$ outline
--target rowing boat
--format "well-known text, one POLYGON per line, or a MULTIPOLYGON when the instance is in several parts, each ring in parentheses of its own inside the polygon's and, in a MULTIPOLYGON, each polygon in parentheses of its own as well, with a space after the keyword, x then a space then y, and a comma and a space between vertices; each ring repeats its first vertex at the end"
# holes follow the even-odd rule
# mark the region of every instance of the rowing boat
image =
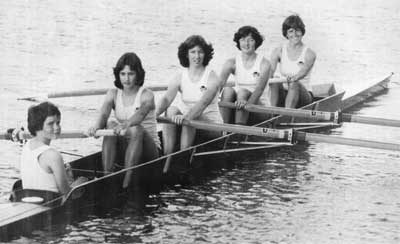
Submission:
MULTIPOLYGON (((243 159, 243 155, 249 156, 248 152, 260 151, 264 152, 283 147, 293 146, 293 141, 269 139, 253 136, 239 136, 235 134, 228 134, 215 139, 199 142, 194 146, 177 152, 133 167, 133 177, 136 181, 136 186, 127 193, 120 189, 125 170, 107 174, 102 171, 101 152, 96 153, 70 162, 75 177, 83 176, 88 177, 89 181, 75 188, 64 198, 59 197, 40 203, 21 201, 22 196, 33 197, 25 194, 24 190, 20 189, 20 181, 14 185, 12 195, 16 201, 0 204, 0 241, 7 240, 17 235, 28 234, 34 229, 44 226, 50 227, 58 221, 68 222, 86 214, 98 214, 106 212, 112 208, 119 208, 127 198, 146 200, 147 194, 159 192, 163 185, 187 182, 192 176, 205 174, 210 169, 227 167, 237 160, 243 159), (172 163, 167 174, 162 173, 166 157, 172 157, 172 163), (80 191, 80 197, 76 198, 73 195, 80 191)), ((320 96, 316 96, 313 103, 302 108, 302 109, 332 112, 339 110, 344 111, 349 111, 357 105, 386 91, 391 75, 377 81, 371 86, 343 99, 345 92, 331 85, 325 86, 320 96)), ((298 131, 330 129, 341 125, 335 123, 323 123, 311 118, 298 118, 287 116, 275 116, 254 126, 270 128, 293 128, 298 131)), ((123 160, 119 158, 117 163, 123 160)))

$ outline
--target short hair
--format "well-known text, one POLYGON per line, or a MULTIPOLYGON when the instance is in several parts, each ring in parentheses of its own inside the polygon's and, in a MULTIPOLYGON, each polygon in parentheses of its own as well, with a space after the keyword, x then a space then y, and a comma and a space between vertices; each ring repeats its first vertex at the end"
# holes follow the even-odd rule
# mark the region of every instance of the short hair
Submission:
POLYGON ((291 28, 295 29, 296 30, 300 30, 304 36, 305 32, 305 26, 301 18, 297 15, 292 15, 288 17, 287 17, 283 23, 282 26, 282 33, 285 38, 287 38, 287 31, 291 28))
POLYGON ((256 43, 255 45, 255 49, 262 45, 264 38, 256 28, 252 26, 243 26, 238 29, 238 30, 234 35, 233 41, 236 42, 236 46, 240 51, 240 44, 239 40, 244 37, 246 37, 249 35, 251 35, 253 39, 254 39, 256 43))
POLYGON ((133 52, 129 52, 131 53, 126 53, 121 56, 117 62, 115 68, 113 68, 113 71, 115 79, 114 84, 117 88, 122 89, 123 89, 122 83, 121 83, 119 75, 120 71, 123 70, 126 65, 130 67, 130 69, 136 72, 136 75, 137 79, 135 83, 136 85, 141 86, 143 85, 145 76, 145 69, 144 71, 140 58, 133 52))
POLYGON ((180 63, 183 67, 189 67, 188 51, 196 46, 198 46, 203 50, 205 54, 203 62, 203 66, 207 66, 212 58, 213 58, 214 50, 211 43, 207 43, 203 37, 199 35, 192 35, 187 38, 184 42, 179 45, 178 50, 178 56, 180 63))
POLYGON ((28 109, 28 120, 27 118, 29 132, 34 136, 36 136, 37 131, 39 131, 43 129, 43 125, 47 117, 52 116, 62 117, 61 116, 61 114, 57 106, 49 102, 43 102, 39 104, 32 106, 28 109))

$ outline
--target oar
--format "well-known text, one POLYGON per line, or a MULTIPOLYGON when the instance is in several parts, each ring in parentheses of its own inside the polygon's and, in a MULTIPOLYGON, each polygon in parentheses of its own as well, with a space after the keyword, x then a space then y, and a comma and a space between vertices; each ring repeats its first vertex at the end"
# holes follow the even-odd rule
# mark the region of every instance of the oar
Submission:
MULTIPOLYGON (((289 108, 275 107, 266 107, 258 105, 251 104, 247 104, 243 109, 249 112, 271 114, 277 114, 290 116, 297 117, 314 119, 319 120, 330 121, 335 123, 350 122, 369 124, 376 125, 387 126, 400 127, 400 121, 398 120, 380 118, 354 115, 340 112, 341 111, 334 112, 330 112, 311 110, 293 109, 289 108)), ((235 109, 236 107, 234 103, 224 102, 220 102, 219 105, 223 107, 235 109)))
MULTIPOLYGON (((76 90, 66 91, 56 92, 52 92, 45 94, 38 94, 33 96, 18 98, 16 99, 21 100, 37 101, 38 99, 45 100, 51 98, 73 97, 80 96, 85 96, 102 95, 106 93, 110 88, 101 88, 99 89, 88 89, 76 90)), ((145 86, 148 88, 153 91, 163 91, 167 90, 167 86, 163 85, 157 86, 152 86, 145 86)), ((272 78, 267 82, 272 83, 278 83, 287 82, 286 78, 272 78)), ((225 86, 233 86, 234 84, 235 83, 229 82, 227 82, 225 86)))
MULTIPOLYGON (((390 143, 380 142, 358 139, 347 138, 303 132, 292 129, 285 129, 283 130, 249 126, 225 124, 205 122, 194 120, 184 120, 182 125, 191 126, 198 129, 200 129, 223 132, 223 131, 244 134, 249 135, 253 135, 272 138, 283 139, 290 141, 294 143, 300 141, 309 141, 329 143, 345 145, 364 147, 371 148, 389 150, 400 151, 400 144, 394 144, 390 143)), ((174 123, 170 119, 163 117, 159 117, 158 121, 162 123, 174 123)))
MULTIPOLYGON (((102 95, 106 93, 110 88, 103 88, 99 89, 88 89, 76 90, 57 92, 53 92, 45 94, 39 94, 32 96, 28 97, 18 98, 18 100, 26 100, 35 101, 38 99, 60 98, 65 97, 85 96, 102 95)), ((145 86, 148 88, 152 90, 153 91, 162 91, 167 89, 167 86, 145 86)))
MULTIPOLYGON (((23 128, 19 129, 9 129, 5 132, 4 133, 0 133, 0 140, 9 140, 22 142, 27 139, 32 138, 32 135, 24 130, 23 128)), ((70 130, 66 131, 62 131, 59 137, 58 138, 68 139, 77 138, 87 138, 88 136, 85 131, 77 130, 70 130)), ((95 134, 95 136, 115 136, 115 134, 113 130, 107 129, 103 129, 105 130, 97 130, 95 134)))

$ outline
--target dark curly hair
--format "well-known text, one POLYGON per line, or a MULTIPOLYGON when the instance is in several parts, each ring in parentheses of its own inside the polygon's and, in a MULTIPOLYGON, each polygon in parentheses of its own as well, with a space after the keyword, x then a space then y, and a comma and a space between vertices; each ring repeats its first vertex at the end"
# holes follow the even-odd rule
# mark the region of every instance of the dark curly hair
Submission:
POLYGON ((254 39, 256 43, 255 45, 255 49, 262 45, 264 38, 256 28, 252 26, 243 26, 238 29, 238 30, 234 35, 233 41, 236 42, 236 47, 241 51, 240 46, 239 40, 244 37, 246 37, 249 35, 251 35, 253 39, 254 39))
POLYGON ((207 66, 212 58, 213 58, 214 50, 211 43, 207 43, 203 37, 199 35, 192 35, 187 38, 184 42, 179 45, 178 50, 178 56, 180 63, 183 67, 189 67, 188 51, 196 46, 198 46, 203 50, 205 54, 203 62, 203 66, 207 66))
POLYGON ((37 132, 43 129, 43 125, 47 117, 52 116, 62 117, 61 116, 61 114, 57 106, 49 102, 42 102, 42 103, 32 106, 28 109, 28 117, 27 121, 28 127, 29 132, 34 136, 36 136, 37 132))
POLYGON ((282 26, 282 33, 285 38, 287 38, 287 31, 292 28, 296 30, 300 30, 304 36, 305 32, 305 26, 301 18, 297 15, 292 15, 288 17, 287 17, 283 23, 282 26))
POLYGON ((130 53, 126 53, 121 56, 117 62, 115 68, 113 68, 113 71, 115 79, 114 84, 117 88, 121 89, 123 88, 119 75, 120 71, 123 70, 126 65, 127 65, 131 68, 130 69, 136 72, 137 79, 136 81, 136 85, 141 86, 143 85, 145 76, 145 70, 144 70, 140 59, 135 53, 131 52, 130 53))

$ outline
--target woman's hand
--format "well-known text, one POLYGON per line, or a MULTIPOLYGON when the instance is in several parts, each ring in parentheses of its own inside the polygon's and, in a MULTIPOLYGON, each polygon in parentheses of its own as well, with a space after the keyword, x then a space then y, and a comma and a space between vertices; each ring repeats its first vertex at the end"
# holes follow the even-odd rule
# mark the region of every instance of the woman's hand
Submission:
POLYGON ((293 74, 293 76, 287 76, 287 83, 289 84, 290 83, 297 82, 296 78, 293 74))
POLYGON ((96 136, 96 132, 99 128, 94 126, 92 127, 91 127, 87 130, 87 134, 89 137, 93 137, 92 136, 96 138, 98 138, 98 136, 96 136))
POLYGON ((88 181, 88 178, 81 176, 77 178, 71 185, 71 187, 74 187, 79 185, 88 181))
POLYGON ((184 119, 185 119, 183 115, 176 115, 171 118, 171 119, 174 123, 178 125, 182 125, 184 119))
POLYGON ((126 135, 126 133, 130 126, 128 123, 124 122, 124 123, 118 125, 113 129, 115 134, 117 135, 124 136, 126 135))
MULTIPOLYGON (((88 178, 81 176, 77 178, 70 186, 72 188, 79 186, 79 185, 88 181, 88 178)), ((73 198, 71 199, 76 199, 82 196, 85 192, 85 188, 80 188, 75 190, 74 190, 71 197, 73 198)))
POLYGON ((72 169, 69 163, 66 163, 65 166, 67 176, 67 180, 70 186, 72 184, 74 180, 73 175, 72 169))
POLYGON ((236 108, 237 110, 241 110, 242 109, 246 106, 247 102, 246 100, 237 100, 235 103, 236 108))

